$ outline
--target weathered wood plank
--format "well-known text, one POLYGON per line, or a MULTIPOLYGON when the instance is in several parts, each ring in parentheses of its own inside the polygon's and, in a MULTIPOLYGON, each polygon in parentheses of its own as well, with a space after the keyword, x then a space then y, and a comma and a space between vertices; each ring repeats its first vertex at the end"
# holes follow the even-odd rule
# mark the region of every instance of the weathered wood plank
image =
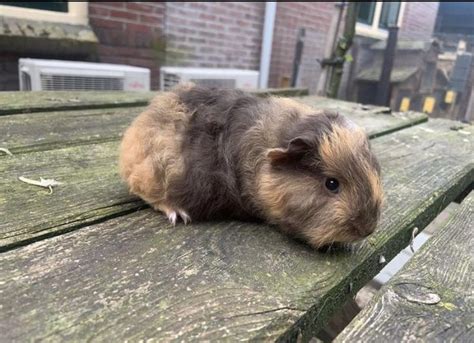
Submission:
POLYGON ((434 234, 404 267, 382 288, 367 306, 335 340, 339 342, 400 342, 420 340, 432 342, 472 342, 474 337, 472 331, 474 324, 474 302, 472 286, 472 263, 474 240, 474 193, 470 194, 461 204, 447 224, 434 234))
POLYGON ((123 108, 115 108, 88 110, 80 110, 57 112, 44 112, 32 114, 21 114, 0 116, 0 147, 8 148, 13 154, 62 148, 70 146, 104 142, 115 141, 119 139, 132 120, 142 112, 145 107, 127 107, 123 108))
POLYGON ((306 88, 268 88, 266 89, 261 89, 253 90, 252 92, 259 96, 263 97, 270 96, 292 97, 303 96, 308 96, 310 91, 306 88))
MULTIPOLYGON (((106 159, 111 169, 115 168, 117 156, 115 145, 106 145, 110 151, 94 158, 86 154, 96 149, 86 146, 71 150, 65 149, 70 146, 101 142, 114 141, 119 139, 122 131, 143 108, 86 110, 62 112, 38 113, 34 115, 16 115, 0 117, 0 134, 2 138, 0 147, 7 148, 15 154, 14 156, 0 155, 0 160, 5 161, 0 169, 6 174, 0 184, 9 187, 17 186, 12 191, 22 186, 17 179, 20 173, 45 178, 57 178, 66 175, 75 175, 81 170, 74 166, 69 166, 63 155, 75 154, 79 162, 83 152, 88 159, 106 159), (27 156, 16 156, 18 153, 45 150, 61 148, 59 152, 27 156), (36 161, 43 161, 45 167, 50 168, 45 170, 35 165, 36 161), (64 161, 62 166, 56 166, 56 160, 64 161), (52 168, 60 168, 59 174, 54 172, 52 168)), ((29 241, 64 228, 59 219, 50 227, 44 225, 32 218, 24 218, 32 223, 27 226, 26 237, 12 233, 13 237, 7 236, 0 225, 0 246, 6 246, 24 241, 29 241), (57 229, 56 225, 60 225, 61 229, 57 229)), ((5 208, 4 211, 11 211, 9 218, 7 214, 5 218, 15 219, 14 208, 26 198, 34 209, 37 198, 31 198, 31 191, 27 189, 26 193, 13 193, 2 197, 11 208, 5 208)), ((69 221, 74 221, 77 213, 63 213, 71 216, 69 221)), ((354 114, 347 113, 354 121, 358 121, 354 114)), ((382 122, 382 130, 387 130, 386 122, 382 122)), ((114 180, 106 180, 115 186, 118 181, 114 180)), ((13 223, 5 220, 3 225, 8 226, 13 223)), ((373 136, 378 133, 373 125, 373 136)), ((39 198, 38 204, 46 200, 39 198)), ((61 201, 55 206, 60 209, 61 201)), ((75 207, 77 211, 83 211, 79 207, 75 207)), ((102 207, 101 203, 94 206, 102 207)), ((89 187, 98 187, 93 184, 89 187)), ((118 213, 122 212, 119 206, 118 213)))
MULTIPOLYGON (((50 112, 42 112, 33 114, 21 114, 0 116, 0 147, 7 148, 13 153, 20 153, 53 149, 76 145, 103 142, 119 139, 123 131, 138 114, 142 111, 145 107, 126 107, 89 110, 77 110, 50 112)), ((316 108, 325 108, 336 109, 366 129, 371 137, 376 137, 409 126, 414 125, 426 120, 426 114, 412 112, 406 113, 383 114, 384 107, 375 107, 368 110, 362 110, 355 104, 311 96, 298 98, 302 101, 307 103, 316 108)))
POLYGON ((315 96, 309 96, 307 97, 298 97, 297 100, 312 106, 336 111, 350 118, 354 118, 354 122, 365 128, 372 138, 380 136, 411 126, 428 121, 428 115, 418 112, 392 112, 388 107, 384 107, 371 105, 364 105, 346 101, 315 96))
POLYGON ((78 109, 90 109, 134 106, 145 106, 157 92, 123 92, 119 91, 97 92, 75 91, 52 91, 20 92, 17 91, 13 92, 0 92, 0 115, 23 113, 71 110, 78 109))
POLYGON ((128 194, 118 175, 117 167, 118 149, 118 142, 85 145, 41 152, 8 156, 2 159, 0 165, 0 233, 0 251, 12 245, 21 244, 47 236, 52 233, 57 234, 73 228, 140 207, 142 203, 128 194), (18 181, 20 176, 37 180, 41 177, 45 179, 54 179, 64 184, 54 188, 53 194, 49 194, 49 190, 18 181))
MULTIPOLYGON (((107 108, 133 106, 145 106, 157 92, 140 92, 104 91, 97 92, 77 91, 52 91, 30 92, 16 92, 0 92, 0 115, 23 113, 87 109, 107 108)), ((307 88, 283 88, 281 89, 267 89, 250 91, 262 96, 274 95, 285 96, 300 96, 309 94, 307 88)))
MULTIPOLYGON (((378 231, 368 240, 349 251, 339 250, 331 254, 314 251, 263 225, 235 222, 201 223, 185 226, 170 227, 162 216, 150 210, 139 211, 66 234, 3 253, 0 268, 0 283, 3 293, 0 321, 6 340, 21 341, 26 339, 113 340, 136 340, 154 337, 164 340, 192 341, 198 339, 266 339, 295 340, 301 334, 303 340, 309 340, 339 306, 372 278, 384 266, 378 262, 382 254, 388 261, 407 245, 414 227, 424 228, 445 206, 473 181, 473 127, 465 127, 463 133, 449 129, 453 122, 431 121, 427 123, 372 140, 373 146, 381 161, 387 202, 378 231)), ((106 194, 110 192, 106 178, 101 178, 104 184, 100 190, 106 194)))

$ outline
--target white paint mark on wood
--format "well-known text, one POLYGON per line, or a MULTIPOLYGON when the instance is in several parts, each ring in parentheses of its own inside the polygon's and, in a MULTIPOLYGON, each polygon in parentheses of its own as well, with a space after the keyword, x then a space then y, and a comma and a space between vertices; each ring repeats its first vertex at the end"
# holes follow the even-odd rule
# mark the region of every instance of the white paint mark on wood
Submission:
POLYGON ((0 148, 0 151, 5 153, 10 156, 14 156, 13 155, 7 148, 0 148))
POLYGON ((25 183, 38 186, 49 189, 51 195, 53 192, 53 187, 57 186, 63 184, 53 179, 43 179, 41 176, 39 181, 34 180, 21 176, 20 175, 19 180, 25 183))

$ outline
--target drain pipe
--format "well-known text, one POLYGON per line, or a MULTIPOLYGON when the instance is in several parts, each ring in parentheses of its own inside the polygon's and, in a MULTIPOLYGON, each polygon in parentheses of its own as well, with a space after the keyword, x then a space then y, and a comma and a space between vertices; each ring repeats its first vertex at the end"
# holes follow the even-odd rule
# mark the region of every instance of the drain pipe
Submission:
POLYGON ((262 39, 261 56, 260 61, 259 84, 259 88, 268 88, 268 83, 270 67, 273 38, 274 25, 276 13, 277 2, 266 2, 265 11, 265 16, 262 39))

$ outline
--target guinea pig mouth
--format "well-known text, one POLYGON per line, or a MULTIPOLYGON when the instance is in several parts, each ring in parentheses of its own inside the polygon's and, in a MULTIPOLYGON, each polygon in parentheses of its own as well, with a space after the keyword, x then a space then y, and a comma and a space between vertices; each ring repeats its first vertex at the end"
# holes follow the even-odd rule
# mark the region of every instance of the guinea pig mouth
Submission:
POLYGON ((362 227, 353 225, 350 225, 349 230, 350 228, 351 233, 353 233, 358 239, 362 239, 368 237, 372 232, 372 230, 367 230, 362 227))

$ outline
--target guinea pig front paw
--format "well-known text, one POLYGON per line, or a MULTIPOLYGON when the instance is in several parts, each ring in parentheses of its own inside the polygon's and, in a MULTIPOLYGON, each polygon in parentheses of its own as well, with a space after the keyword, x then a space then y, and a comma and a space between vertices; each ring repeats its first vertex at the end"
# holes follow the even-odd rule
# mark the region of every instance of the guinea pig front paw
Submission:
POLYGON ((191 222, 191 219, 189 215, 184 210, 180 209, 175 209, 171 207, 166 206, 162 204, 158 204, 160 205, 152 206, 157 210, 163 212, 167 217, 170 223, 174 226, 176 225, 177 221, 181 218, 185 225, 191 222))
POLYGON ((167 213, 166 214, 168 218, 168 219, 173 226, 175 226, 180 217, 186 226, 191 220, 190 216, 183 210, 178 210, 176 211, 172 210, 167 213))

